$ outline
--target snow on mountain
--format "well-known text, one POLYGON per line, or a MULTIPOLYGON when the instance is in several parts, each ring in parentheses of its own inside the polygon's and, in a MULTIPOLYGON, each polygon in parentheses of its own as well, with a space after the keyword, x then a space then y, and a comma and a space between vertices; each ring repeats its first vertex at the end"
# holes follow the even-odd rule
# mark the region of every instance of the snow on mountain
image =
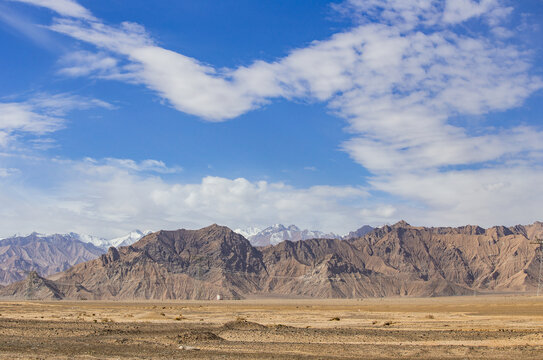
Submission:
POLYGON ((48 234, 33 232, 29 234, 18 233, 5 239, 24 238, 31 236, 35 238, 42 239, 48 239, 52 237, 57 237, 59 236, 69 240, 76 241, 80 241, 84 243, 89 243, 99 248, 107 250, 109 242, 106 239, 91 235, 84 234, 80 234, 72 232, 65 234, 48 234))
POLYGON ((248 228, 252 230, 251 232, 247 229, 242 230, 238 229, 234 230, 248 239, 253 246, 260 246, 275 245, 285 240, 296 241, 317 238, 341 238, 340 236, 332 233, 325 233, 320 231, 301 229, 295 225, 291 225, 287 227, 281 224, 275 224, 260 231, 256 228, 248 228))
MULTIPOLYGON (((91 235, 85 234, 80 234, 72 232, 65 234, 60 235, 58 234, 43 234, 35 232, 27 236, 33 235, 37 238, 48 238, 52 236, 59 236, 76 241, 80 241, 84 243, 89 243, 105 251, 106 251, 111 247, 129 246, 141 239, 142 237, 151 233, 152 231, 143 232, 139 230, 134 230, 123 236, 111 239, 107 239, 91 235)), ((25 237, 22 235, 15 235, 12 237, 25 237)))
POLYGON ((79 234, 75 233, 69 233, 69 236, 70 235, 78 240, 86 243, 90 243, 102 249, 107 250, 109 247, 109 243, 107 239, 101 238, 96 236, 84 234, 79 234))
POLYGON ((262 229, 255 227, 248 227, 246 228, 233 230, 234 232, 239 234, 243 236, 248 239, 250 237, 255 235, 262 231, 262 229))
POLYGON ((127 235, 112 239, 108 241, 111 247, 112 246, 117 247, 124 246, 128 246, 138 241, 143 237, 148 234, 152 231, 148 231, 144 233, 139 230, 134 230, 127 234, 127 235))
POLYGON ((86 243, 79 240, 79 235, 72 233, 63 235, 59 234, 52 234, 48 235, 35 233, 25 236, 16 236, 4 239, 0 241, 0 285, 4 285, 24 279, 28 274, 29 271, 36 271, 42 276, 44 276, 63 271, 76 264, 94 259, 102 254, 104 250, 90 243, 86 243))

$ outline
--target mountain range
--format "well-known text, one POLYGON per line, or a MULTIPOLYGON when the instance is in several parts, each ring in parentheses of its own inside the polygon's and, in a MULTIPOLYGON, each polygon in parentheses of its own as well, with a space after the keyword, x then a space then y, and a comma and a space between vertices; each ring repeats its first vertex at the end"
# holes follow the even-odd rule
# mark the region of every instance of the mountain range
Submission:
POLYGON ((257 228, 252 227, 247 229, 236 229, 234 232, 241 234, 254 246, 261 246, 276 245, 285 240, 293 241, 297 241, 315 238, 341 238, 340 236, 332 233, 325 233, 320 231, 310 230, 302 230, 295 225, 291 225, 287 227, 281 224, 276 224, 262 230, 257 228))
POLYGON ((66 270, 76 264, 94 259, 106 252, 109 247, 128 246, 141 239, 144 235, 141 231, 135 230, 124 236, 108 240, 93 236, 77 234, 75 233, 46 235, 35 233, 25 236, 14 236, 0 241, 0 285, 5 285, 25 278, 30 271, 34 271, 42 277, 66 270))
POLYGON ((0 241, 0 284, 4 285, 21 280, 27 277, 28 272, 35 271, 45 276, 66 270, 75 264, 94 259, 102 254, 103 250, 92 244, 80 241, 78 236, 74 234, 58 235, 60 234, 45 236, 35 233, 26 236, 9 238, 0 241))
POLYGON ((374 229, 371 226, 365 225, 357 230, 349 233, 345 236, 341 236, 333 233, 326 233, 316 230, 301 229, 295 225, 291 225, 287 227, 281 224, 276 224, 264 229, 260 229, 255 227, 251 227, 244 229, 236 229, 235 232, 244 236, 254 246, 263 246, 276 245, 286 240, 295 242, 296 241, 311 239, 318 239, 322 238, 329 239, 346 239, 363 236, 374 229))
MULTIPOLYGON (((40 276, 47 276, 57 272, 63 271, 76 264, 93 259, 106 252, 111 247, 129 246, 151 232, 143 232, 139 230, 134 230, 123 236, 111 239, 107 239, 91 235, 74 233, 45 235, 46 234, 33 233, 27 236, 14 236, 0 241, 0 285, 5 285, 24 279, 30 271, 35 271, 40 276)), ((245 231, 241 230, 235 231, 247 237, 253 246, 264 246, 278 243, 285 240, 296 241, 312 238, 340 238, 334 234, 328 234, 318 231, 301 230, 293 224, 288 227, 278 224, 262 230, 255 228, 249 228, 245 231)), ((364 229, 372 227, 364 226, 364 229)))
POLYGON ((225 227, 214 225, 198 230, 159 231, 145 236, 131 246, 112 248, 98 258, 74 266, 63 272, 44 278, 33 272, 26 279, 0 289, 0 296, 15 298, 54 299, 214 299, 218 294, 227 299, 235 299, 258 296, 342 298, 349 297, 462 295, 478 293, 533 291, 536 287, 539 265, 537 246, 531 242, 543 233, 543 223, 537 222, 531 225, 508 227, 498 226, 487 229, 475 226, 429 228, 412 226, 403 221, 396 224, 375 229, 362 237, 346 239, 312 239, 293 242, 288 240, 275 245, 255 247, 244 237, 225 227))

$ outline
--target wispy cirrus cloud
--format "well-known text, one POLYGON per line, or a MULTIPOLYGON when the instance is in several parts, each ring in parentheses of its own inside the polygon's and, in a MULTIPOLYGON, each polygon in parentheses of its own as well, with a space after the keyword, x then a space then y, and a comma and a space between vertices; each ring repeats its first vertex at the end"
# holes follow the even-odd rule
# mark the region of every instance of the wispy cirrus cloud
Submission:
POLYGON ((6 147, 14 142, 20 137, 26 135, 31 135, 37 137, 46 135, 62 129, 65 125, 66 121, 64 117, 69 111, 87 109, 94 107, 99 107, 111 109, 114 108, 111 104, 101 100, 82 97, 65 93, 52 95, 43 93, 39 93, 20 101, 0 101, 0 147, 6 147))
POLYGON ((98 169, 102 170, 121 169, 131 172, 143 172, 163 174, 172 174, 181 172, 182 168, 178 166, 170 167, 168 166, 162 161, 151 159, 142 160, 138 162, 131 159, 107 158, 100 160, 89 158, 85 158, 83 164, 88 166, 89 169, 98 169))
POLYGON ((86 76, 91 75, 101 77, 112 77, 117 73, 118 61, 117 59, 104 53, 94 53, 86 51, 78 51, 76 52, 69 53, 60 60, 61 69, 59 71, 60 74, 73 77, 86 76))
POLYGON ((9 0, 13 1, 25 3, 37 6, 48 8, 62 16, 77 18, 88 20, 93 20, 95 19, 89 11, 75 1, 69 0, 9 0))

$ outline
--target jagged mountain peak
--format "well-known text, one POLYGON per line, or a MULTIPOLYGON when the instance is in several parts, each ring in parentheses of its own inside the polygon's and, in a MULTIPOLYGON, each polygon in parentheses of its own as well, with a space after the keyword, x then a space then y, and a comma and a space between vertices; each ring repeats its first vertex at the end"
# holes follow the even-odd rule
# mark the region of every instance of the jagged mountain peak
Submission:
POLYGON ((411 227, 411 225, 404 220, 401 220, 391 226, 394 228, 402 228, 411 227))
POLYGON ((162 230, 155 233, 151 233, 132 245, 131 247, 137 249, 150 249, 158 253, 156 249, 160 248, 160 254, 168 257, 172 254, 178 254, 189 249, 192 254, 206 252, 215 254, 219 251, 225 252, 242 248, 246 250, 251 246, 248 240, 241 235, 224 226, 215 224, 196 230, 179 229, 175 230, 162 230))
POLYGON ((242 228, 238 228, 234 230, 233 231, 243 236, 248 239, 250 237, 257 234, 262 231, 262 229, 258 227, 254 227, 252 226, 250 227, 242 228))
POLYGON ((143 232, 136 229, 123 236, 109 240, 104 243, 103 247, 109 247, 113 246, 115 247, 128 246, 138 241, 145 236, 151 233, 151 231, 143 232))

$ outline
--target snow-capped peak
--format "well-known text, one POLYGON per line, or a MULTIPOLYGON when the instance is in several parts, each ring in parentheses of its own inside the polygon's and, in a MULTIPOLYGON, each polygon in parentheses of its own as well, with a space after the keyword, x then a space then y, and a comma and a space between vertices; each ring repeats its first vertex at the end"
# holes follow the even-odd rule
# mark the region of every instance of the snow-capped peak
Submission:
POLYGON ((72 235, 82 242, 91 243, 96 246, 106 250, 110 247, 114 247, 127 246, 131 245, 139 240, 144 236, 152 232, 153 231, 146 231, 145 233, 139 230, 134 230, 123 236, 111 239, 106 239, 90 235, 70 233, 72 235))
POLYGON ((260 228, 254 227, 253 227, 242 228, 244 229, 239 228, 234 230, 234 232, 239 234, 243 236, 248 239, 248 238, 257 234, 262 231, 260 228))
MULTIPOLYGON (((250 234, 246 232, 247 235, 243 234, 254 246, 260 246, 275 245, 285 240, 294 241, 304 240, 314 238, 341 238, 337 235, 332 233, 324 233, 320 231, 302 230, 295 225, 290 225, 287 227, 281 224, 275 224, 255 233, 254 232, 250 234)), ((234 231, 240 233, 239 229, 234 231)))
POLYGON ((100 237, 84 234, 71 233, 67 234, 70 235, 78 240, 86 243, 90 243, 98 247, 103 249, 107 249, 109 246, 108 240, 100 237))

